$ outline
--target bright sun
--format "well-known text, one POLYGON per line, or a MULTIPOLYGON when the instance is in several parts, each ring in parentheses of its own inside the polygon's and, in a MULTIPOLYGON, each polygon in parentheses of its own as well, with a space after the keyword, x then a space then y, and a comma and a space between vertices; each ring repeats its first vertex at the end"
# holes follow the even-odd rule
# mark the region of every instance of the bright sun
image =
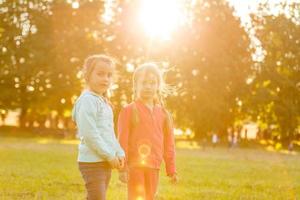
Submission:
POLYGON ((182 4, 180 4, 180 0, 143 0, 140 11, 140 21, 145 31, 150 37, 155 38, 166 40, 170 39, 172 33, 181 25, 185 23, 186 18, 182 4))

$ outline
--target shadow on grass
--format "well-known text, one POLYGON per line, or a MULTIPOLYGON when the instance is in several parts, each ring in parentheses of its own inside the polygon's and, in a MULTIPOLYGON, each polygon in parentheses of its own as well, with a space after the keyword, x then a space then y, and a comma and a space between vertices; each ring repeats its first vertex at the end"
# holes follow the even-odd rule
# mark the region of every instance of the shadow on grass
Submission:
POLYGON ((55 129, 45 128, 23 128, 11 126, 1 126, 0 129, 0 136, 3 137, 11 137, 30 138, 41 138, 41 137, 57 139, 75 139, 76 134, 76 130, 55 129))

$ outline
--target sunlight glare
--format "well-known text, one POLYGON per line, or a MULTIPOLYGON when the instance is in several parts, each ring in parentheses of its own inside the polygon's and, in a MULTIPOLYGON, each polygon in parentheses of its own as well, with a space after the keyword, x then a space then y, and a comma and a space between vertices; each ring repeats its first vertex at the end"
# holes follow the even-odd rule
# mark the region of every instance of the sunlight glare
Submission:
POLYGON ((142 3, 140 13, 140 21, 145 31, 150 37, 155 38, 166 40, 170 39, 172 32, 181 25, 185 23, 186 19, 184 12, 183 6, 179 0, 143 0, 142 3))

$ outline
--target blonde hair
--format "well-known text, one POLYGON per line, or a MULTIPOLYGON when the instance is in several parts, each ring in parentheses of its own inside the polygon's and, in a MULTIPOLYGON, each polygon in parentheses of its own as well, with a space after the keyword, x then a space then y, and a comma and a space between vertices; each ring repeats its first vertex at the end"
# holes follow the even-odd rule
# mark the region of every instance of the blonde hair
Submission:
POLYGON ((138 78, 148 73, 152 73, 153 74, 157 77, 158 83, 158 89, 157 94, 154 99, 154 103, 157 104, 161 104, 159 105, 164 106, 164 102, 163 97, 165 97, 172 94, 172 93, 174 89, 165 83, 163 76, 163 71, 159 69, 157 64, 152 62, 148 62, 141 65, 136 68, 133 75, 133 99, 135 100, 137 97, 137 86, 138 78))
POLYGON ((84 62, 83 68, 82 70, 83 76, 86 82, 90 79, 91 73, 92 73, 94 69, 97 64, 97 63, 101 62, 111 66, 112 66, 114 69, 116 64, 114 59, 112 57, 101 54, 95 54, 97 55, 92 55, 86 58, 84 62))
MULTIPOLYGON (((154 103, 160 105, 166 115, 166 126, 164 126, 168 129, 171 129, 172 123, 172 119, 169 113, 165 108, 164 102, 163 98, 167 96, 172 94, 175 89, 165 83, 163 76, 163 71, 159 69, 158 65, 157 64, 152 62, 148 62, 141 65, 136 68, 133 75, 133 99, 135 100, 137 97, 137 86, 139 77, 144 76, 148 73, 150 73, 154 74, 157 78, 158 82, 158 90, 156 95, 154 98, 154 103)), ((138 124, 140 120, 139 121, 138 111, 135 105, 134 105, 133 109, 132 122, 134 128, 137 124, 138 124)))
MULTIPOLYGON (((115 68, 116 64, 115 59, 109 56, 101 54, 97 54, 89 56, 85 59, 82 70, 83 77, 86 83, 88 82, 93 71, 96 65, 100 62, 104 63, 114 68, 115 68)), ((111 105, 113 107, 111 103, 108 98, 109 98, 109 92, 107 91, 102 95, 105 97, 105 101, 111 105)))

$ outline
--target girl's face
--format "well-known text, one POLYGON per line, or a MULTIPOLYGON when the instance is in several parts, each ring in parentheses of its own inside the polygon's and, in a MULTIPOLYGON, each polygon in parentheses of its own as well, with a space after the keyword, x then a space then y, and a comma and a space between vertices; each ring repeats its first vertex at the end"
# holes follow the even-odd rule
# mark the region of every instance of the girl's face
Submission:
POLYGON ((104 62, 98 62, 94 68, 88 80, 87 81, 89 87, 92 91, 102 95, 103 94, 106 92, 112 83, 113 78, 112 74, 113 76, 114 67, 104 62))
POLYGON ((151 73, 146 73, 137 79, 136 87, 137 97, 142 99, 149 100, 149 99, 152 100, 155 96, 158 90, 159 84, 157 77, 155 74, 150 72, 151 73))

